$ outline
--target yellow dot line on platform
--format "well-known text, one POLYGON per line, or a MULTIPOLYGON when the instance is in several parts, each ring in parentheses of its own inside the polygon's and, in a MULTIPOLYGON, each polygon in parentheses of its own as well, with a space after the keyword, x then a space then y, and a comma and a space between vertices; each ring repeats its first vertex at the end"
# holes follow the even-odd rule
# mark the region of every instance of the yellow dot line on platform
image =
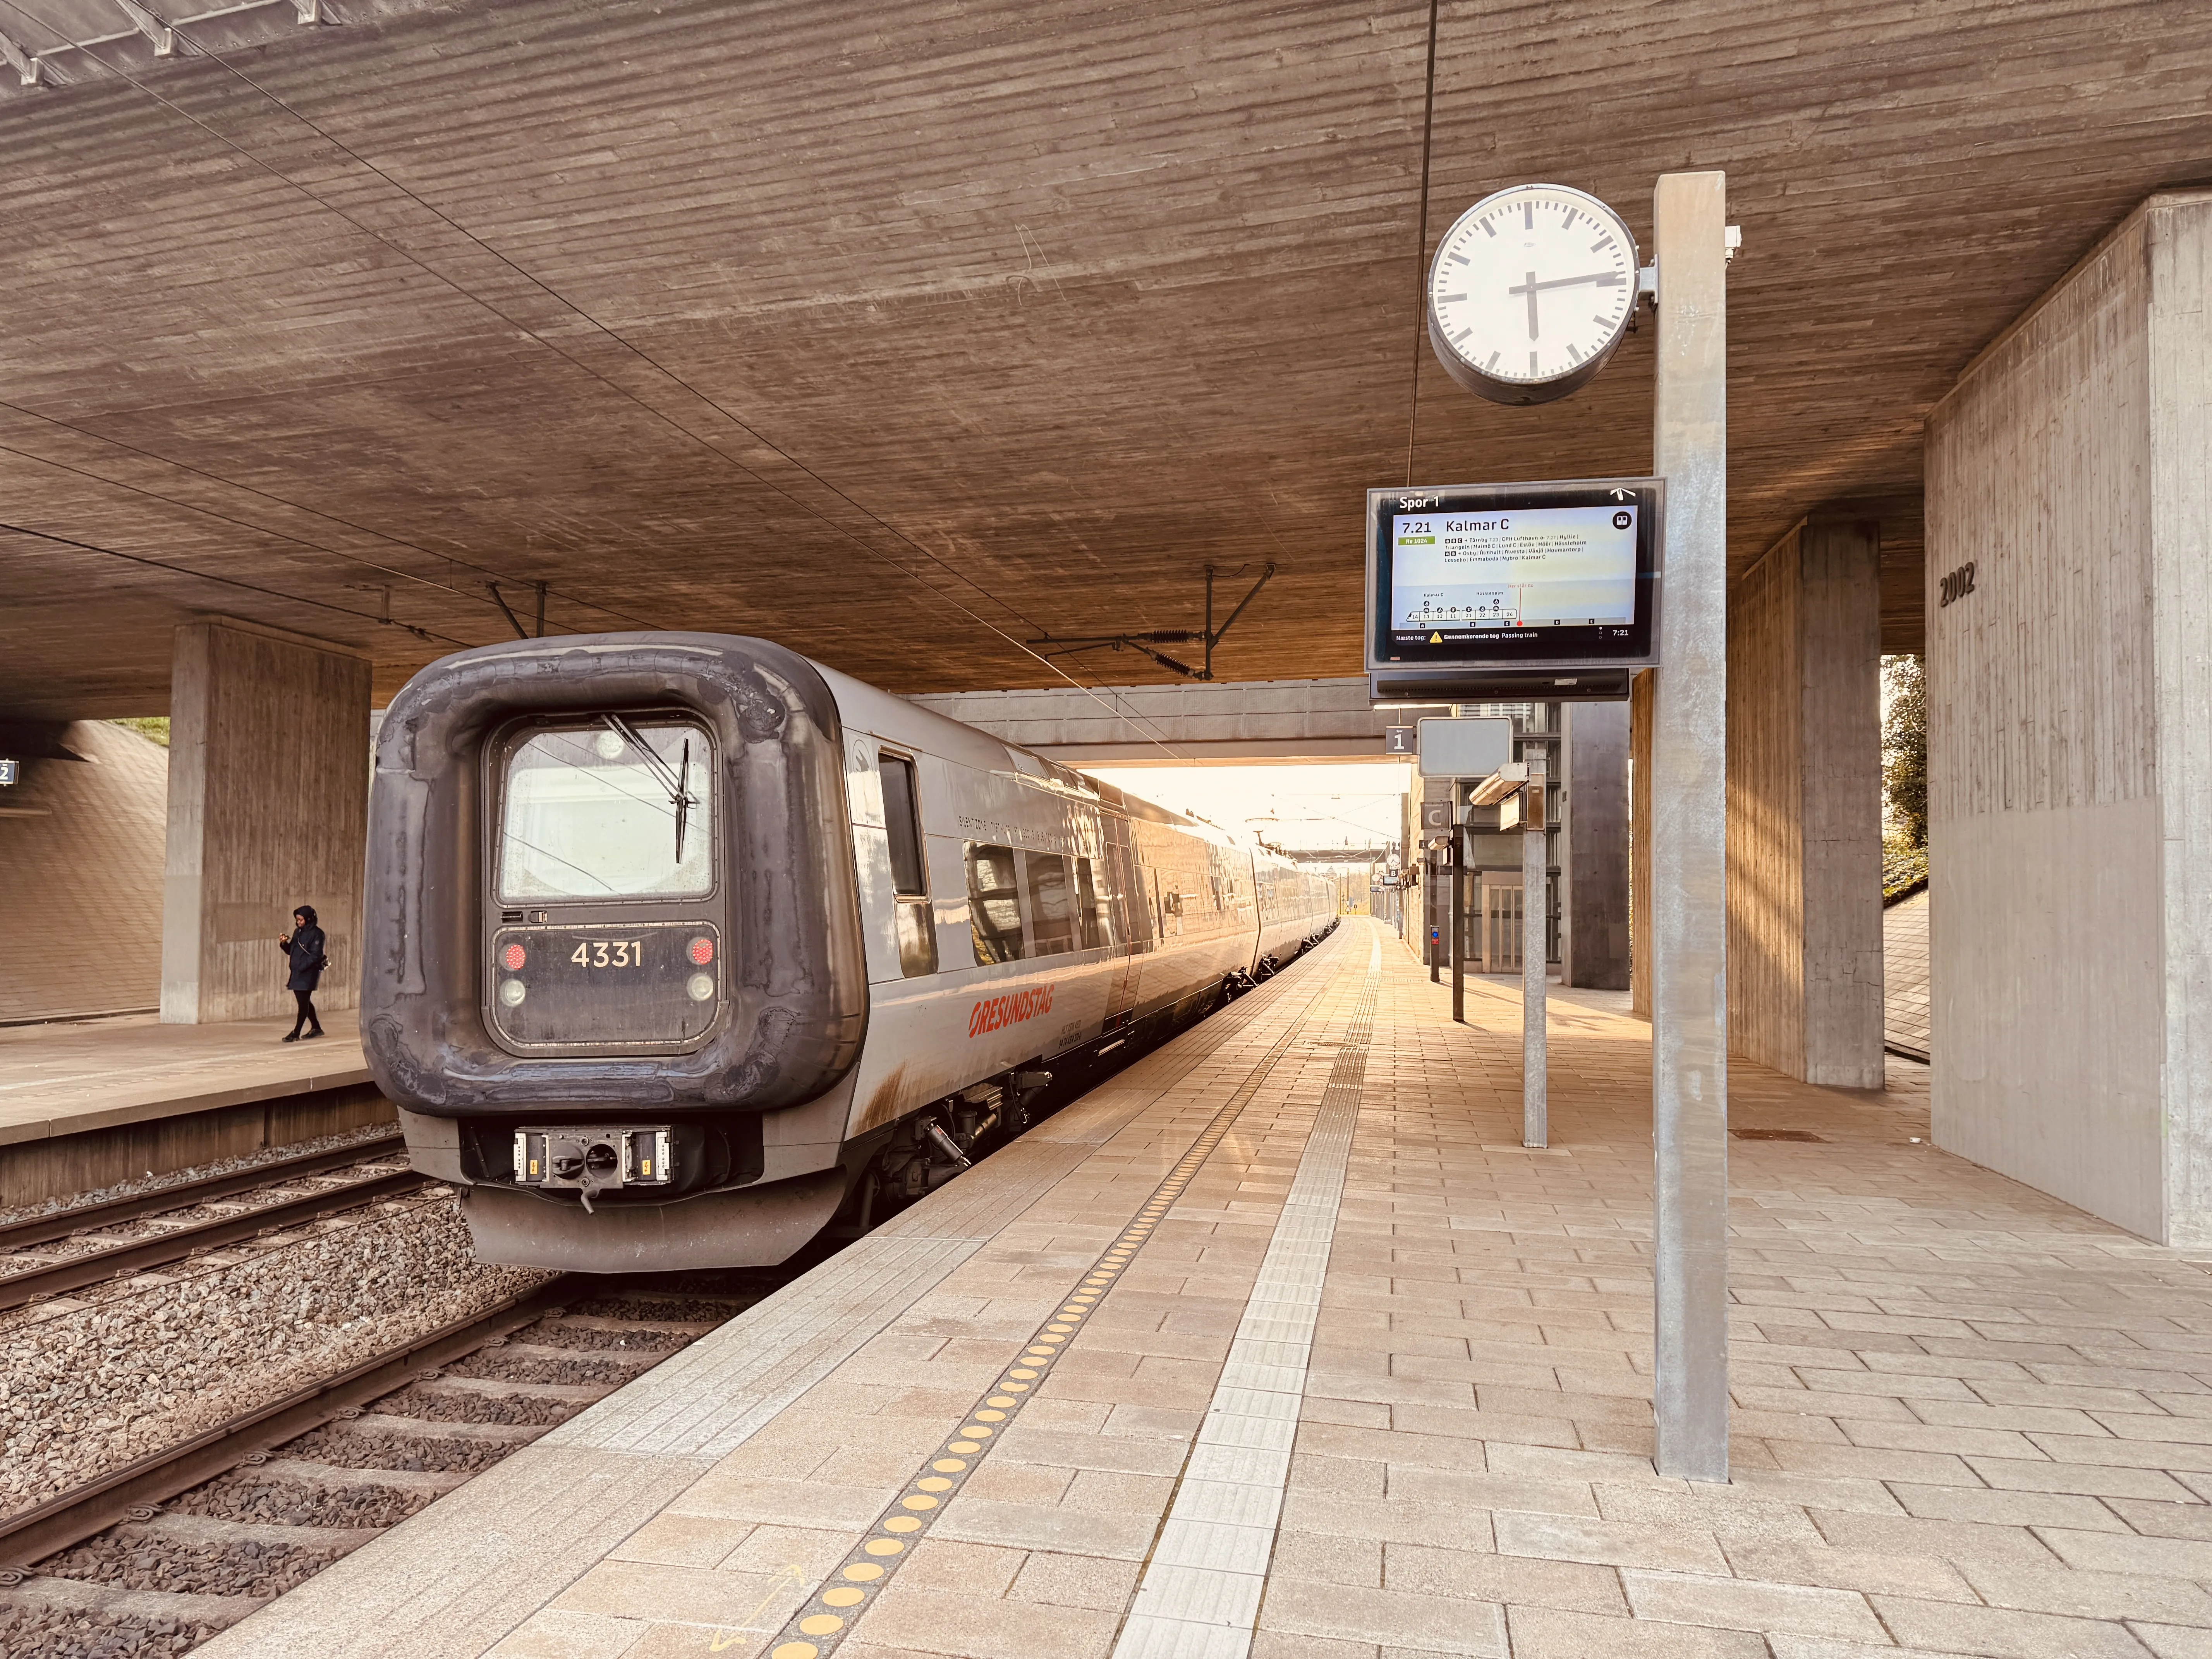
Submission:
POLYGON ((779 1632, 768 1659, 826 1659, 951 1500, 1042 1381, 1099 1301, 1120 1278, 1292 1044, 1329 981, 1325 979, 1267 1055, 1257 1064, 1126 1225, 1021 1349, 951 1435, 925 1461, 863 1539, 779 1632))

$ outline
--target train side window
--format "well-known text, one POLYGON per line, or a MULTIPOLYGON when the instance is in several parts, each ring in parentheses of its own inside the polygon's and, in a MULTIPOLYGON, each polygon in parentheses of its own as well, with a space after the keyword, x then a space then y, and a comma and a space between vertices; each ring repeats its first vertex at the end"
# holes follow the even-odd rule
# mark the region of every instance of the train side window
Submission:
POLYGON ((969 842, 964 847, 975 956, 978 965, 1018 960, 1025 954, 1013 849, 1001 845, 969 842))
POLYGON ((1036 954, 1042 956, 1072 951, 1079 947, 1076 908, 1069 876, 1069 860, 1061 855, 1025 851, 1022 854, 1032 908, 1032 922, 1036 954))
POLYGON ((879 768, 895 900, 896 938, 902 975, 913 978, 936 973, 938 960, 933 913, 927 895, 927 868, 919 814, 915 763, 910 758, 885 752, 880 756, 879 768))
POLYGON ((1079 857, 1076 860, 1078 915, 1081 934, 1081 949, 1096 949, 1115 943, 1110 919, 1106 902, 1102 900, 1096 884, 1092 860, 1079 857))
POLYGON ((927 896, 927 889, 917 804, 914 763, 910 759, 885 752, 879 758, 885 822, 895 894, 902 898, 927 896))
POLYGON ((1133 878, 1127 911, 1131 939, 1146 951, 1156 949, 1163 933, 1158 907, 1158 876, 1157 868, 1133 861, 1133 878))

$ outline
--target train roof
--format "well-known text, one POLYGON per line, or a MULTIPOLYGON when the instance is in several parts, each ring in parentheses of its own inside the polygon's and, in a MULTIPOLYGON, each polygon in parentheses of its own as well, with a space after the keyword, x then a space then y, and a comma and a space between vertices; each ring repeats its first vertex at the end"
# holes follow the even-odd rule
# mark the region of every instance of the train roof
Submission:
POLYGON ((1276 857, 1263 848, 1246 846, 1237 835, 1209 822, 1173 811, 1111 784, 864 682, 809 658, 830 686, 842 711, 850 711, 866 729, 895 740, 903 736, 933 752, 988 770, 1011 770, 1038 786, 1089 799, 1129 817, 1176 826, 1267 859, 1276 857))

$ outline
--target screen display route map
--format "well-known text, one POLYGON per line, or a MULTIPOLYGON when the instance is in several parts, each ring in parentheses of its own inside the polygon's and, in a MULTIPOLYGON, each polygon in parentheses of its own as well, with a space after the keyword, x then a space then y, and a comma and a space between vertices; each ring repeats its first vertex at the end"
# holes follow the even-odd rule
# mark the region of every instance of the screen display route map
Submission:
POLYGON ((1610 505, 1529 508, 1487 514, 1436 513, 1395 515, 1393 526, 1389 629, 1394 633, 1430 635, 1534 628, 1626 624, 1633 620, 1637 580, 1638 507, 1610 505))

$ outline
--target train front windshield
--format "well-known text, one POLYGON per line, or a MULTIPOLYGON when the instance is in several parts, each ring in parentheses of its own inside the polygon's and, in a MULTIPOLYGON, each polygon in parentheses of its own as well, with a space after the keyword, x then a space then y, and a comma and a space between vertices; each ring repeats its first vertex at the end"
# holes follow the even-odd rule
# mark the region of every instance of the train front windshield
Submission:
POLYGON ((634 724, 617 720, 591 728, 536 732, 513 746, 507 761, 497 878, 498 899, 509 905, 703 896, 713 889, 711 766, 707 735, 701 727, 673 723, 634 724))

